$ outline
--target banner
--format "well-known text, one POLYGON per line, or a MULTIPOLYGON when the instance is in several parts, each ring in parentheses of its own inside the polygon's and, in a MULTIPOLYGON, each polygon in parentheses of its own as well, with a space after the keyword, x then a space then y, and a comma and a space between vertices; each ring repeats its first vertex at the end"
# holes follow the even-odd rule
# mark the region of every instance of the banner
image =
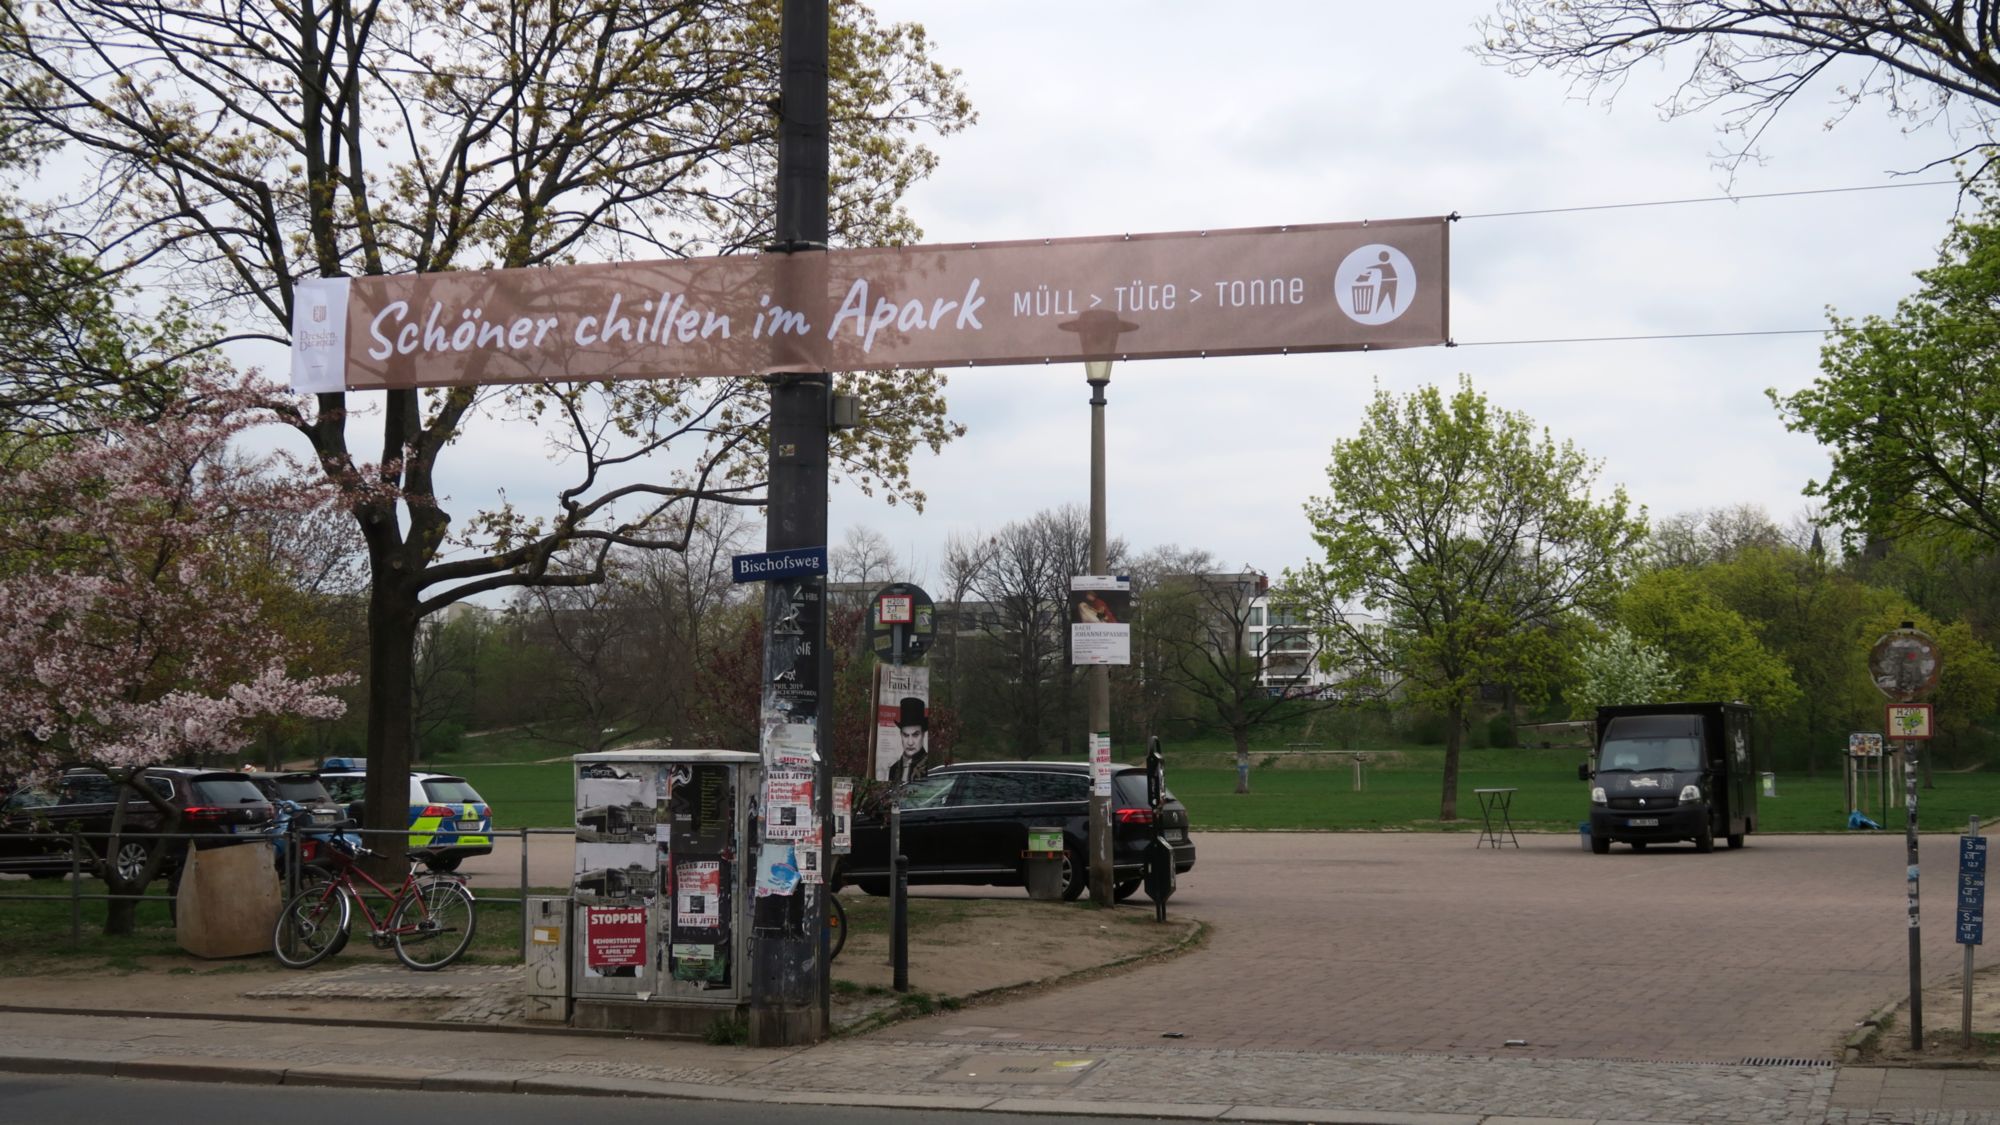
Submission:
POLYGON ((1443 216, 1355 223, 888 248, 308 280, 297 283, 293 325, 292 386, 305 392, 541 382, 836 371, 1395 348, 1444 344, 1448 338, 1448 222, 1443 216))

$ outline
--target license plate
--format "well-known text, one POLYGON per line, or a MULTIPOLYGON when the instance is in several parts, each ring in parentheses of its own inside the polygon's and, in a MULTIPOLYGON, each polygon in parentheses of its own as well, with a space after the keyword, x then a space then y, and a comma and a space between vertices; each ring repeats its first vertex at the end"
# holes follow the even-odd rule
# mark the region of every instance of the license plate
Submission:
POLYGON ((1627 821, 1628 827, 1656 827, 1660 824, 1658 818, 1632 818, 1627 821))
POLYGON ((1180 829, 1166 829, 1163 833, 1164 837, 1171 841, 1184 841, 1186 837, 1185 831, 1180 829))

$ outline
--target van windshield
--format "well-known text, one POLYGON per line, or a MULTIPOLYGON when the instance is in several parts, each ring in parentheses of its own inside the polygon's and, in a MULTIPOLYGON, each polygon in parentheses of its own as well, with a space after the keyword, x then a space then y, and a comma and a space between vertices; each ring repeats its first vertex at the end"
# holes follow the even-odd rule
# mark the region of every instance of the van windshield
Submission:
POLYGON ((1692 771, 1702 768, 1701 721, 1698 716, 1636 716, 1615 718, 1608 726, 1599 756, 1599 771, 1692 771))

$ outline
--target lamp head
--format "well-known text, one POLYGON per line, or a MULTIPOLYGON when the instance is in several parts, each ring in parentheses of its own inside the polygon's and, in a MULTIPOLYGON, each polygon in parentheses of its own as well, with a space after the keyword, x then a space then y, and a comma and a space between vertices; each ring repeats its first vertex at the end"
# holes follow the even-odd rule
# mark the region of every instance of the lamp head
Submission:
POLYGON ((1108 358, 1085 360, 1086 376, 1087 382, 1094 385, 1100 385, 1107 384, 1109 380, 1113 361, 1108 358))

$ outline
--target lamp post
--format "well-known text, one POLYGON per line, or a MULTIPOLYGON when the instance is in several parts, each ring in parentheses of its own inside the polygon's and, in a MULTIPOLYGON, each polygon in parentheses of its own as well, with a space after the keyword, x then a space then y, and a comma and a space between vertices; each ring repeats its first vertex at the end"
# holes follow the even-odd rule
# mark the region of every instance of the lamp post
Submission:
MULTIPOLYGON (((1106 520, 1105 390, 1109 382, 1117 336, 1138 326, 1124 322, 1111 310, 1091 310, 1058 327, 1080 335, 1087 380, 1091 393, 1090 567, 1092 575, 1103 575, 1108 571, 1106 520)), ((1110 796, 1099 792, 1093 783, 1088 826, 1088 881, 1092 903, 1108 907, 1114 904, 1113 851, 1110 796)), ((1110 739, 1109 667, 1095 664, 1087 671, 1088 725, 1092 738, 1110 739)))
MULTIPOLYGON (((1092 575, 1104 575, 1108 569, 1106 526, 1105 389, 1109 382, 1112 359, 1086 359, 1085 366, 1091 397, 1090 567, 1092 575)), ((1090 901, 1103 907, 1114 904, 1111 814, 1111 800, 1093 785, 1088 824, 1090 901)), ((1088 670, 1088 725, 1092 736, 1108 738, 1110 726, 1109 666, 1098 664, 1088 670)))

